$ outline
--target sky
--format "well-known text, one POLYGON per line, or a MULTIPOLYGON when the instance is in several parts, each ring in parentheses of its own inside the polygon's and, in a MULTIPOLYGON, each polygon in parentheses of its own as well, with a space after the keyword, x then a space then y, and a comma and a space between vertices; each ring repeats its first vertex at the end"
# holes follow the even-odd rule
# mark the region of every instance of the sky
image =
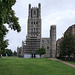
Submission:
POLYGON ((13 51, 17 51, 17 47, 21 47, 22 45, 22 41, 25 41, 26 39, 27 31, 27 27, 28 11, 28 6, 30 3, 32 7, 38 7, 38 3, 41 3, 41 11, 42 27, 42 37, 49 37, 50 35, 50 26, 52 25, 56 25, 57 29, 57 39, 61 38, 66 30, 67 30, 68 27, 74 24, 75 24, 75 0, 16 0, 16 2, 14 6, 12 7, 15 12, 15 14, 19 19, 19 23, 20 25, 22 30, 20 31, 22 32, 17 33, 17 31, 12 31, 14 30, 9 29, 9 32, 7 34, 5 39, 8 39, 9 41, 9 43, 8 48, 12 50, 13 51))

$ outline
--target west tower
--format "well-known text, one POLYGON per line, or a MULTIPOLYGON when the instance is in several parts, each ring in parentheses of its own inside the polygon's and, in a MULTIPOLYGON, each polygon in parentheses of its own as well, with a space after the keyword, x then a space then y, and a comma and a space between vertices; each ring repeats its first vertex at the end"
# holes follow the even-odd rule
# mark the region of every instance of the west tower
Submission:
POLYGON ((38 50, 40 48, 41 36, 41 5, 39 2, 38 7, 31 7, 31 4, 29 4, 29 8, 28 17, 27 28, 27 32, 26 45, 25 53, 28 54, 35 54, 35 50, 38 50))
POLYGON ((28 22, 28 26, 27 39, 35 38, 39 39, 37 38, 41 38, 41 4, 39 2, 38 7, 32 7, 31 9, 31 4, 29 4, 29 9, 28 22))

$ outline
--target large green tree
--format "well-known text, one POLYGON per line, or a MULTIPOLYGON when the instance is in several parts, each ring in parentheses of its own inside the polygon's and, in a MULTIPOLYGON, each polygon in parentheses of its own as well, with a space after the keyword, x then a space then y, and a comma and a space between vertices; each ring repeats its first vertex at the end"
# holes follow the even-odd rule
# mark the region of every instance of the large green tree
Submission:
POLYGON ((15 56, 17 56, 17 52, 15 50, 13 54, 15 56))
POLYGON ((5 56, 7 53, 8 56, 12 56, 13 54, 12 50, 10 49, 6 49, 6 51, 5 56))
POLYGON ((45 54, 46 52, 44 47, 40 48, 40 49, 35 51, 36 54, 40 54, 40 59, 41 57, 41 55, 45 54))
POLYGON ((15 4, 16 0, 0 0, 0 51, 4 50, 7 46, 8 45, 6 40, 4 40, 5 35, 7 34, 8 30, 4 24, 8 24, 9 28, 14 29, 12 30, 17 30, 17 32, 20 32, 21 30, 21 28, 18 22, 18 18, 16 17, 13 9, 12 8, 13 5, 15 4))
POLYGON ((60 44, 60 56, 68 56, 69 57, 74 54, 75 50, 75 36, 70 33, 68 33, 64 35, 63 39, 60 44))

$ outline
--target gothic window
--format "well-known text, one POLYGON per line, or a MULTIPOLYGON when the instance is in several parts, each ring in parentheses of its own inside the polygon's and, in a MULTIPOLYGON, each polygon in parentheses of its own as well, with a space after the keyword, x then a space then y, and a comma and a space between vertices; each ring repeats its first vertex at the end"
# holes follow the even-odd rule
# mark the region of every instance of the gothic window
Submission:
POLYGON ((34 23, 35 25, 35 22, 34 23))
POLYGON ((47 43, 49 43, 49 40, 47 40, 47 43))
POLYGON ((30 23, 33 24, 33 22, 30 23))
POLYGON ((34 15, 36 15, 36 11, 34 9, 34 15))
POLYGON ((34 31, 35 33, 35 29, 34 27, 34 31))
POLYGON ((47 46, 47 49, 49 49, 49 46, 47 46))

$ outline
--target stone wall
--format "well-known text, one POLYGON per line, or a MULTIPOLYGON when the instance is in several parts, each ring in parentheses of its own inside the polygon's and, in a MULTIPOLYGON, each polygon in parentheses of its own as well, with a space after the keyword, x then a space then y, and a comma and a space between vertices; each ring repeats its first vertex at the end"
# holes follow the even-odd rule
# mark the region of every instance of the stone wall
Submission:
POLYGON ((41 38, 41 46, 43 46, 45 48, 46 52, 46 54, 42 56, 48 58, 50 57, 50 38, 41 38))

